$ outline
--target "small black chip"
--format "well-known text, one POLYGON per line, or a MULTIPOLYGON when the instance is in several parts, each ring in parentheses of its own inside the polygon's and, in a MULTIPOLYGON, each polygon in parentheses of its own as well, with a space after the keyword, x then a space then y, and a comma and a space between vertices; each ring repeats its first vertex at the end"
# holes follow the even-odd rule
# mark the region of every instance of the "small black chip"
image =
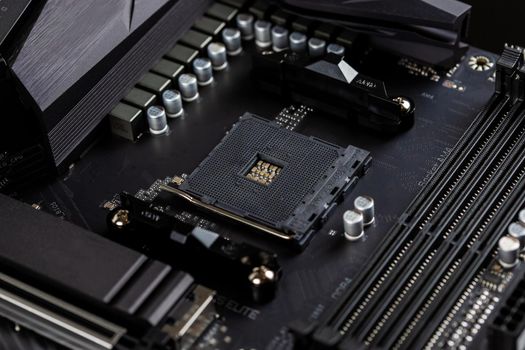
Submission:
POLYGON ((235 124, 231 130, 200 165, 193 172, 179 188, 198 198, 203 202, 228 211, 244 218, 279 231, 303 247, 320 223, 337 203, 340 196, 351 188, 365 172, 370 162, 370 156, 368 152, 352 146, 344 148, 288 130, 275 123, 247 113, 235 124))

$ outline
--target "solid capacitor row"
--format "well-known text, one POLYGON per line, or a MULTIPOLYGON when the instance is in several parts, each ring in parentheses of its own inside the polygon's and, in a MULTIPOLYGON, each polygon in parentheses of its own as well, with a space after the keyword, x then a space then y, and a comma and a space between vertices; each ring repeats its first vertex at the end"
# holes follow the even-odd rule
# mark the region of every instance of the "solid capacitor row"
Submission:
POLYGON ((345 53, 345 47, 333 43, 329 44, 324 40, 315 37, 309 39, 305 34, 298 32, 289 33, 287 28, 280 26, 273 26, 270 22, 263 20, 255 20, 253 16, 249 14, 239 14, 236 19, 237 25, 241 32, 242 39, 247 40, 255 39, 255 43, 259 48, 266 49, 271 47, 273 51, 278 52, 289 49, 295 52, 303 52, 307 51, 310 55, 315 57, 324 55, 326 53, 332 53, 343 56, 345 53))
POLYGON ((226 69, 228 65, 227 55, 235 56, 242 52, 241 32, 235 28, 225 28, 222 33, 223 43, 214 42, 209 44, 207 48, 208 58, 200 57, 195 59, 192 63, 193 74, 187 73, 180 75, 178 79, 178 83, 179 91, 175 90, 167 90, 163 92, 162 97, 164 107, 160 106, 152 106, 147 111, 147 118, 150 132, 155 135, 165 134, 168 130, 167 118, 179 118, 183 113, 183 106, 182 101, 189 103, 198 99, 199 95, 199 86, 207 86, 214 82, 213 71, 220 71, 226 69))
POLYGON ((150 107, 147 112, 147 118, 151 134, 162 134, 168 131, 167 118, 177 118, 183 114, 183 101, 188 103, 197 100, 199 96, 199 88, 212 84, 214 80, 213 72, 223 70, 228 67, 228 56, 234 56, 242 53, 242 40, 255 40, 256 45, 260 48, 271 48, 277 52, 289 49, 295 52, 307 52, 313 57, 322 56, 326 53, 333 53, 343 56, 346 48, 337 44, 329 44, 324 40, 317 38, 308 38, 305 34, 298 32, 289 33, 287 28, 280 26, 273 26, 270 22, 263 20, 256 20, 252 14, 241 13, 236 18, 237 28, 225 28, 222 32, 222 43, 216 42, 210 43, 207 48, 207 57, 196 58, 192 63, 192 73, 186 73, 179 76, 178 81, 179 91, 173 90, 168 90, 163 93, 162 98, 164 107, 158 106, 150 107))

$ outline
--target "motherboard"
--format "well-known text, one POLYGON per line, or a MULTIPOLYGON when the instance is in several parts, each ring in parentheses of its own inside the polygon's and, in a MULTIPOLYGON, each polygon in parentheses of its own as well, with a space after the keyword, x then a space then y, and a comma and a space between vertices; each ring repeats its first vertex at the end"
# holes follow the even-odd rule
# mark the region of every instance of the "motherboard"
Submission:
MULTIPOLYGON (((329 21, 330 0, 300 13, 297 2, 221 0, 208 3, 192 15, 190 24, 152 64, 145 65, 139 78, 128 79, 129 88, 118 96, 82 152, 52 178, 15 188, 11 165, 19 161, 13 154, 0 154, 0 190, 16 199, 16 204, 0 204, 6 213, 0 221, 3 228, 23 226, 16 213, 36 212, 47 220, 27 222, 41 227, 38 239, 27 237, 26 246, 42 246, 42 261, 13 247, 15 234, 1 242, 0 277, 0 347, 7 349, 241 349, 246 350, 391 349, 524 349, 525 147, 525 71, 523 47, 506 45, 499 54, 457 44, 453 56, 425 57, 420 50, 393 48, 389 40, 363 40, 340 21, 329 21), (88 240, 59 252, 70 256, 57 266, 59 284, 52 287, 42 279, 18 275, 19 270, 46 265, 48 278, 55 278, 46 261, 55 259, 55 245, 78 236, 88 240), (9 303, 16 298, 68 322, 70 328, 34 320, 9 303), (106 274, 116 273, 118 262, 129 258, 133 265, 103 295, 90 288, 106 274), (116 246, 113 253, 103 242, 116 246), (47 240, 48 231, 58 234, 47 240)), ((72 134, 64 133, 64 142, 76 143, 72 134)))

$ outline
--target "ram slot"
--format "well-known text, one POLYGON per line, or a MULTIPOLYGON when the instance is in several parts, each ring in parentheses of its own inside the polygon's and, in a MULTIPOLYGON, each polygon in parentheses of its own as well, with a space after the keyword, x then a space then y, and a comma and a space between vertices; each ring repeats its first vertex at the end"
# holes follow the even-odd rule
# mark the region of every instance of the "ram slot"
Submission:
MULTIPOLYGON (((516 199, 522 192, 525 185, 525 158, 523 158, 514 171, 510 173, 509 179, 500 186, 493 197, 478 214, 473 210, 471 219, 476 222, 466 221, 458 228, 457 232, 464 232, 461 240, 454 244, 456 252, 455 257, 462 256, 463 262, 446 287, 446 291, 440 299, 434 301, 433 307, 429 309, 428 314, 432 315, 431 311, 446 302, 447 293, 456 291, 455 282, 470 281, 483 265, 488 263, 488 259, 494 250, 500 234, 494 234, 494 231, 502 231, 501 227, 506 227, 512 220, 515 214, 512 209, 520 206, 523 202, 523 198, 516 199), (481 249, 476 249, 476 246, 470 247, 469 243, 474 235, 478 235, 481 243, 485 240, 490 241, 481 249), (492 218, 488 225, 485 219, 489 217, 492 218)), ((411 307, 406 309, 401 318, 396 320, 392 330, 386 334, 381 345, 386 346, 391 346, 392 340, 400 337, 405 326, 427 299, 425 293, 421 293, 417 298, 411 298, 411 307)), ((435 276, 441 276, 446 268, 444 261, 440 270, 432 272, 431 280, 435 280, 435 276)), ((423 281, 427 285, 430 290, 435 289, 435 283, 428 281, 423 281)), ((428 321, 423 323, 414 328, 423 327, 428 321)), ((464 290, 464 286, 458 290, 464 290)))
MULTIPOLYGON (((419 256, 413 260, 406 262, 406 266, 400 275, 385 291, 385 297, 376 301, 376 310, 368 310, 367 314, 372 316, 363 319, 361 323, 364 327, 356 329, 356 333, 363 337, 366 333, 365 343, 370 341, 386 323, 387 319, 392 317, 392 307, 398 307, 402 299, 409 297, 408 288, 417 292, 408 276, 412 276, 414 268, 420 269, 428 267, 427 259, 440 247, 440 253, 437 257, 436 262, 449 261, 447 251, 448 247, 442 244, 446 241, 446 235, 433 233, 435 225, 431 225, 428 229, 418 234, 428 234, 434 238, 426 240, 428 246, 419 248, 419 256), (387 310, 382 313, 378 311, 383 308, 387 310), (427 252, 431 249, 435 250, 431 253, 427 252), (389 305, 387 308, 382 305, 389 305)), ((467 179, 468 183, 465 187, 470 188, 466 196, 463 190, 463 200, 454 201, 448 211, 442 213, 443 219, 449 222, 444 224, 439 217, 435 218, 440 224, 441 231, 445 225, 445 232, 459 217, 463 217, 474 201, 479 198, 482 193, 485 197, 490 196, 485 191, 496 185, 494 181, 490 182, 494 175, 503 165, 510 166, 509 153, 516 152, 515 146, 525 131, 525 126, 521 125, 519 119, 513 118, 514 122, 508 127, 507 132, 503 137, 504 145, 501 149, 495 148, 486 153, 484 159, 493 161, 486 166, 485 171, 473 171, 467 179), (489 182, 493 186, 488 186, 489 182)), ((423 271, 417 274, 421 277, 423 271)))
MULTIPOLYGON (((379 325, 384 324, 388 315, 388 307, 385 316, 379 311, 387 304, 391 309, 394 304, 399 304, 399 298, 403 295, 407 295, 408 290, 413 288, 412 284, 409 279, 423 264, 429 257, 431 251, 438 248, 443 240, 436 236, 430 236, 420 231, 420 227, 415 226, 410 229, 409 237, 416 237, 412 246, 411 254, 407 254, 391 276, 390 281, 382 285, 382 293, 376 293, 375 304, 369 303, 366 313, 367 317, 363 317, 351 332, 364 340, 371 339, 370 332, 377 333, 379 325)), ((515 123, 514 118, 507 118, 506 112, 499 123, 490 123, 496 127, 487 129, 489 135, 484 138, 477 138, 482 142, 477 144, 467 156, 467 161, 463 162, 464 166, 460 171, 463 177, 458 186, 456 182, 454 197, 458 197, 463 193, 463 189, 471 184, 472 177, 479 176, 477 169, 487 162, 494 159, 494 148, 486 145, 492 146, 494 142, 509 130, 515 123)), ((444 212, 449 206, 443 206, 440 211, 444 212)), ((450 188, 449 183, 441 187, 450 188)), ((348 329, 348 322, 345 322, 344 327, 348 329)), ((433 215, 437 213, 437 208, 433 215)))
MULTIPOLYGON (((343 308, 335 306, 325 323, 329 327, 334 327, 342 334, 346 334, 371 298, 371 292, 378 289, 392 272, 395 266, 404 259, 409 259, 405 248, 409 243, 412 247, 417 242, 413 241, 418 231, 406 229, 405 223, 401 223, 391 231, 390 238, 373 256, 380 256, 384 258, 369 263, 370 268, 359 277, 355 284, 356 288, 351 289, 344 300, 348 304, 343 308)), ((490 115, 481 112, 465 136, 456 146, 451 156, 432 181, 435 185, 441 177, 445 178, 452 165, 459 163, 463 165, 461 171, 466 172, 473 164, 481 152, 492 140, 495 134, 504 130, 503 126, 507 120, 505 111, 507 107, 507 99, 494 98, 495 107, 486 110, 490 115), (469 150, 465 156, 465 147, 469 150), (463 154, 462 159, 456 159, 463 154)), ((405 221, 409 220, 415 216, 408 214, 405 221)), ((424 240, 423 234, 417 237, 417 240, 424 240)), ((410 248, 411 252, 418 250, 410 248)), ((420 198, 425 196, 417 196, 420 198)))

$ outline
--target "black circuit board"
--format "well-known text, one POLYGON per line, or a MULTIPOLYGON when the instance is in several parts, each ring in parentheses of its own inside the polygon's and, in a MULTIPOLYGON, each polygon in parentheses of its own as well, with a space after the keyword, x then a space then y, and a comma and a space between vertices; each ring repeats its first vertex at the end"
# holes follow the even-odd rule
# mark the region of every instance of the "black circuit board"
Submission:
MULTIPOLYGON (((351 121, 345 121, 318 112, 307 106, 297 106, 286 100, 260 91, 251 78, 251 47, 247 47, 241 55, 231 58, 229 68, 216 74, 213 85, 200 89, 200 100, 185 105, 185 116, 169 122, 169 135, 157 137, 145 134, 135 143, 109 134, 101 138, 75 163, 71 165, 69 172, 50 184, 19 196, 22 200, 52 214, 86 228, 97 234, 106 234, 106 216, 110 207, 118 204, 118 192, 127 191, 145 199, 151 198, 160 184, 169 181, 175 175, 190 174, 208 155, 244 113, 249 112, 277 122, 289 129, 344 147, 351 145, 369 151, 373 159, 370 169, 317 233, 308 247, 300 255, 277 242, 260 237, 237 234, 240 238, 279 254, 283 275, 276 299, 266 305, 257 305, 247 301, 219 283, 206 286, 217 290, 216 306, 223 319, 203 338, 202 349, 288 349, 291 345, 291 338, 285 331, 287 324, 295 319, 316 320, 352 283, 353 279, 413 198, 427 183, 484 104, 494 92, 493 70, 478 72, 469 67, 469 56, 484 55, 495 63, 496 55, 473 48, 451 72, 441 72, 407 61, 377 55, 360 64, 362 72, 385 81, 391 94, 411 97, 416 103, 415 127, 403 133, 388 137, 367 131, 351 121), (342 213, 353 206, 353 201, 358 194, 374 197, 376 205, 376 219, 374 225, 368 228, 362 241, 351 243, 343 238, 342 213)), ((483 296, 495 298, 498 292, 485 285, 480 275, 479 283, 473 286, 472 303, 483 296)), ((203 227, 217 225, 205 218, 182 213, 191 222, 200 222, 203 227)), ((198 282, 206 283, 206 276, 195 276, 198 282)), ((447 342, 444 334, 436 343, 447 342)), ((461 322, 460 316, 454 316, 454 322, 461 322)))

